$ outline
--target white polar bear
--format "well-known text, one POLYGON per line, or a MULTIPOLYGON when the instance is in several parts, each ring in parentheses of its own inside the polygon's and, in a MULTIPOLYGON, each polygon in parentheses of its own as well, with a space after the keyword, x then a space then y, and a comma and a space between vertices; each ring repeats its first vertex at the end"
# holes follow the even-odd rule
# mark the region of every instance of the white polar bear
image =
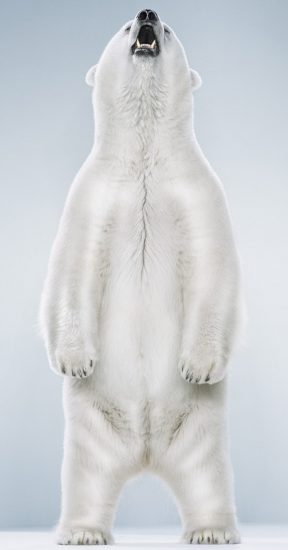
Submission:
POLYGON ((227 363, 239 330, 242 315, 239 262, 233 239, 227 204, 220 182, 201 152, 192 127, 192 91, 202 83, 197 73, 189 68, 183 48, 171 28, 163 24, 153 10, 143 10, 111 39, 98 64, 87 73, 86 81, 92 85, 95 120, 95 142, 91 153, 76 177, 68 197, 52 252, 40 310, 41 327, 52 369, 64 376, 64 407, 66 424, 62 481, 62 509, 57 534, 60 544, 104 544, 112 541, 111 528, 117 499, 125 480, 148 468, 167 482, 176 496, 184 528, 183 541, 189 543, 230 543, 239 541, 236 524, 232 477, 226 435, 226 383, 227 363))

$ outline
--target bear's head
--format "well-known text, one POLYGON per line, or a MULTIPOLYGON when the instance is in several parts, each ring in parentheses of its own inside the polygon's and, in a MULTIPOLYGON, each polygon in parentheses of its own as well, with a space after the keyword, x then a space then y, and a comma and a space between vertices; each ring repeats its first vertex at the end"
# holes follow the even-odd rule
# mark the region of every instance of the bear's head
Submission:
POLYGON ((187 119, 192 111, 192 91, 198 88, 201 84, 201 79, 197 72, 189 67, 183 46, 171 28, 160 20, 159 16, 152 10, 146 9, 140 11, 133 20, 127 23, 115 34, 106 47, 97 65, 92 66, 86 76, 86 82, 93 87, 93 99, 95 114, 101 120, 108 115, 110 120, 115 117, 124 119, 129 112, 129 124, 138 123, 140 117, 164 119, 187 119))

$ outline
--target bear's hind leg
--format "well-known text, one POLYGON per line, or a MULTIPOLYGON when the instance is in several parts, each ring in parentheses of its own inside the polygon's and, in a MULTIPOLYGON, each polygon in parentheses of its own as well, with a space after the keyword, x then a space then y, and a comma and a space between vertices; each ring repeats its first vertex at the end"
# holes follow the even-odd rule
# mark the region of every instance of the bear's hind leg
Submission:
POLYGON ((116 435, 110 432, 101 425, 96 431, 89 426, 83 414, 83 419, 76 422, 70 420, 66 432, 62 470, 62 498, 61 515, 56 534, 56 543, 61 544, 110 544, 114 542, 111 533, 115 510, 119 494, 128 476, 129 451, 127 447, 126 465, 124 459, 125 451, 123 447, 119 450, 119 441, 115 439, 116 435))
POLYGON ((97 461, 97 452, 95 448, 95 457, 84 455, 82 449, 79 457, 79 451, 72 442, 69 449, 65 451, 62 474, 62 505, 61 516, 57 530, 56 539, 57 544, 113 544, 113 538, 111 534, 114 512, 119 494, 125 481, 118 472, 114 471, 107 466, 105 467, 97 461))
POLYGON ((193 544, 213 544, 237 543, 241 541, 237 528, 233 489, 233 475, 229 455, 226 430, 226 408, 221 397, 223 383, 221 382, 216 386, 202 386, 198 388, 194 406, 185 422, 170 439, 170 443, 160 475, 164 478, 173 491, 178 501, 184 531, 182 542, 193 544))

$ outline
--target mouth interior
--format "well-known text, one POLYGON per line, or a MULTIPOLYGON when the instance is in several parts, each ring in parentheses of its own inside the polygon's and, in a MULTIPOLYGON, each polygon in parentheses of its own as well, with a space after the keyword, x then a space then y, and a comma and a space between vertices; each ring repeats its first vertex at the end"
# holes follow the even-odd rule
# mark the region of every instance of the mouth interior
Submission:
POLYGON ((142 25, 140 29, 136 40, 132 48, 132 53, 142 54, 148 54, 157 55, 159 52, 159 48, 156 36, 153 29, 152 25, 142 25))

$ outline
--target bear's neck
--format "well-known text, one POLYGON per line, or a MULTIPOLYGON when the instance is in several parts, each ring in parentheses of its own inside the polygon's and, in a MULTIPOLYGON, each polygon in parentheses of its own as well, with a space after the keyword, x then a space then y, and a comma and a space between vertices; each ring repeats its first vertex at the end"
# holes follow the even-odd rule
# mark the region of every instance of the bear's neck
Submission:
POLYGON ((157 77, 154 73, 144 66, 141 71, 136 72, 133 79, 122 86, 116 100, 110 108, 102 110, 99 117, 99 133, 97 129, 97 112, 96 116, 96 126, 95 145, 96 149, 106 156, 109 152, 120 155, 124 158, 131 157, 138 160, 156 151, 166 155, 175 154, 176 149, 193 142, 194 136, 192 121, 192 107, 191 90, 178 86, 176 91, 170 86, 166 79, 157 77))

